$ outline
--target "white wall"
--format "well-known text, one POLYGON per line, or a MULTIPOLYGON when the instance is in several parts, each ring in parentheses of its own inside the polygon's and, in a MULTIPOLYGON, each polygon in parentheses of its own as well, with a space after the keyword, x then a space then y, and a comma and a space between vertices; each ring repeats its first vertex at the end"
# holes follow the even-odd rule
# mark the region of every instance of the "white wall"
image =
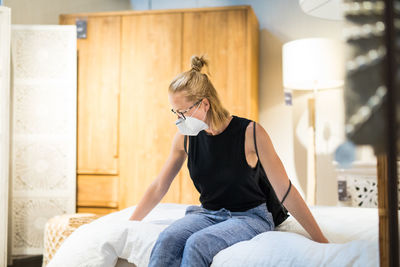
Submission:
POLYGON ((131 7, 129 0, 4 0, 3 5, 11 8, 12 12, 12 24, 59 24, 59 15, 62 14, 86 12, 90 12, 113 11, 130 9, 131 7))
MULTIPOLYGON (((234 5, 251 5, 256 13, 260 26, 259 104, 260 112, 260 122, 269 133, 276 149, 285 166, 289 177, 299 181, 299 191, 306 191, 306 166, 305 157, 306 147, 301 141, 301 133, 296 133, 296 129, 301 128, 301 118, 306 110, 307 94, 297 92, 293 96, 293 106, 285 106, 282 85, 282 46, 285 42, 300 38, 315 37, 325 37, 341 40, 343 22, 324 20, 306 15, 301 10, 297 0, 231 0, 176 0, 172 1, 160 0, 101 0, 71 0, 67 1, 59 0, 5 0, 4 4, 12 8, 12 22, 20 24, 58 24, 58 16, 62 13, 91 12, 132 9, 137 10, 187 8, 234 5)), ((324 205, 337 205, 337 184, 331 161, 333 154, 324 152, 327 143, 331 147, 340 142, 343 128, 343 104, 340 90, 334 90, 321 93, 317 103, 317 125, 330 127, 318 129, 317 160, 317 173, 318 181, 317 204, 324 205), (323 123, 329 118, 330 124, 323 123)))

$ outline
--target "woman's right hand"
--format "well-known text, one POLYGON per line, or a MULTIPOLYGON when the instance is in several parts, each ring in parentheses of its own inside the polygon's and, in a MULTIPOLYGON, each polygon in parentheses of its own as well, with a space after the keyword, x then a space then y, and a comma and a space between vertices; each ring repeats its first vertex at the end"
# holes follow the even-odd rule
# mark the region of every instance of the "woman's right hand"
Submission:
POLYGON ((158 204, 164 195, 163 193, 159 191, 159 190, 155 180, 148 188, 145 193, 143 197, 139 203, 135 208, 132 214, 129 219, 131 221, 140 221, 158 204))
POLYGON ((187 156, 184 147, 184 136, 177 132, 174 137, 172 142, 171 151, 167 160, 162 169, 160 173, 157 177, 151 184, 146 191, 143 197, 138 204, 135 209, 129 220, 136 221, 141 221, 161 200, 167 192, 172 182, 177 175, 181 168, 187 156))

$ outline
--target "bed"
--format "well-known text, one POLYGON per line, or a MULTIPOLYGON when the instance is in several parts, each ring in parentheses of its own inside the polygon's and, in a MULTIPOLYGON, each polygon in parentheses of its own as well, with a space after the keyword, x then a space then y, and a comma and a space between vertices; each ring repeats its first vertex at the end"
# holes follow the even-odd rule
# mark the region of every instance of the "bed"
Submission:
MULTIPOLYGON (((378 208, 339 207, 333 206, 310 206, 310 209, 324 234, 331 243, 325 244, 314 242, 292 215, 273 231, 265 232, 256 236, 250 240, 239 242, 219 252, 213 259, 212 266, 311 266, 379 266, 379 226, 378 208)), ((184 216, 187 204, 159 203, 141 222, 128 220, 136 205, 104 216, 80 227, 67 238, 47 266, 51 267, 70 266, 92 266, 143 267, 148 265, 151 250, 160 232, 175 220, 184 216)))

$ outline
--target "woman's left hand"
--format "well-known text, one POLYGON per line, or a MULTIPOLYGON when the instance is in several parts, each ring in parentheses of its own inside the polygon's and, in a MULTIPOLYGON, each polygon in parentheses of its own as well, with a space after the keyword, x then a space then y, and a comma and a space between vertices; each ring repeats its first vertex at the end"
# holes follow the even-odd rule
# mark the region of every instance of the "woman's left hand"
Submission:
POLYGON ((323 236, 322 237, 314 239, 312 239, 316 242, 321 243, 331 243, 325 238, 327 237, 323 236))
POLYGON ((259 159, 275 192, 280 201, 286 195, 284 206, 289 212, 301 225, 309 234, 312 239, 316 242, 323 243, 330 243, 323 234, 309 208, 295 186, 292 186, 289 192, 287 192, 290 182, 281 160, 275 150, 270 137, 263 127, 256 123, 255 127, 260 130, 256 130, 256 139, 260 141, 259 150, 259 159))

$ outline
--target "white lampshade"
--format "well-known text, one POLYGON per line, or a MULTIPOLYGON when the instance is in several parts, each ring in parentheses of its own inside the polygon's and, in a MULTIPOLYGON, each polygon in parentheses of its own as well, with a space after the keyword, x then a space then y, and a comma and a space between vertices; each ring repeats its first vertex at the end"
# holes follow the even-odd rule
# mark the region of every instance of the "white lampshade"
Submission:
POLYGON ((299 4, 302 10, 308 15, 320 18, 331 20, 343 20, 343 0, 299 0, 299 4))
POLYGON ((293 41, 283 44, 283 75, 284 87, 289 89, 300 90, 329 89, 343 86, 344 82, 344 44, 339 41, 323 38, 307 38, 293 41))

